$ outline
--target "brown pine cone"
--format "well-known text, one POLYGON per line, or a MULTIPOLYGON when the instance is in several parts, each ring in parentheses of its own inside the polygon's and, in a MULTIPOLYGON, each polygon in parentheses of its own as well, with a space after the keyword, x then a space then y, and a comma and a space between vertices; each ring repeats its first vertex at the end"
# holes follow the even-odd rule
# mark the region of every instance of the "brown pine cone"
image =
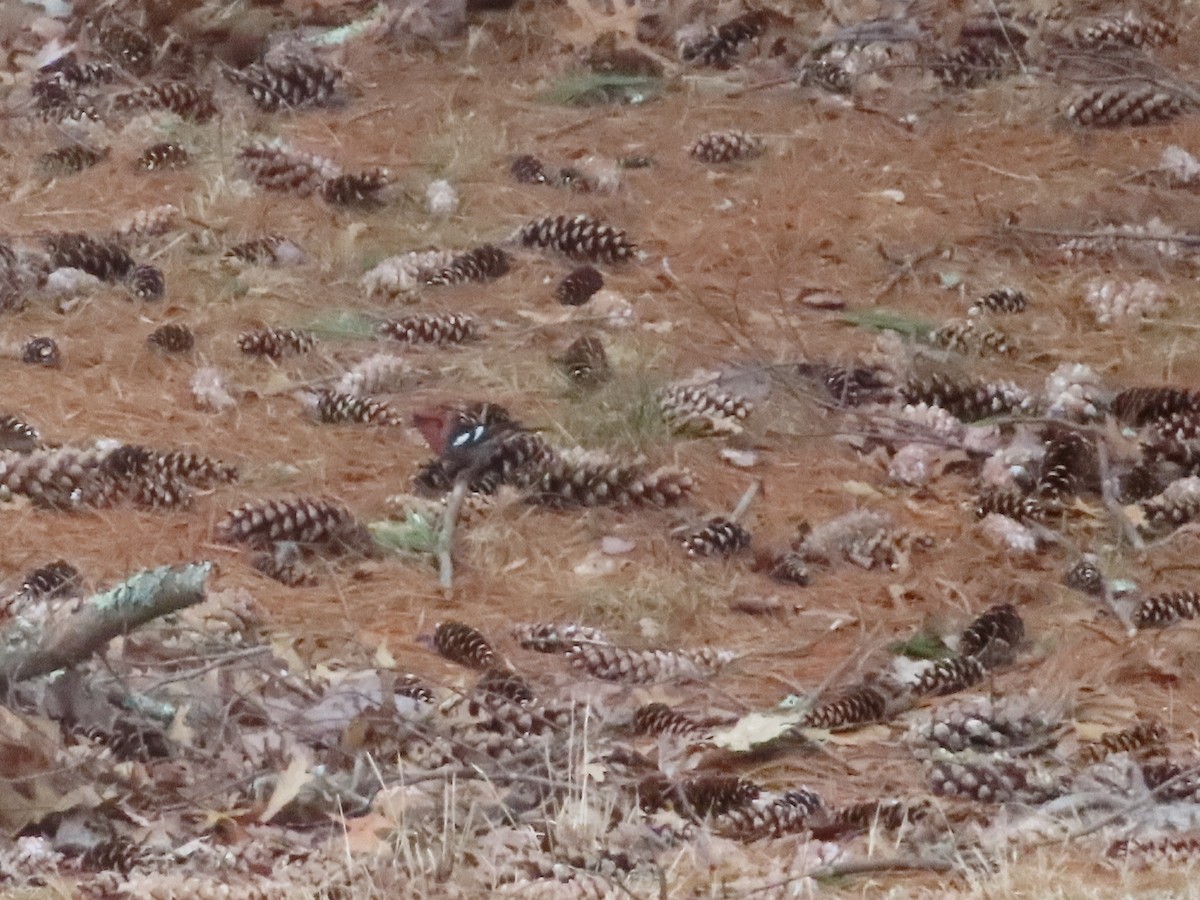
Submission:
POLYGON ((83 233, 63 232, 50 235, 44 241, 50 257, 50 263, 53 268, 69 267, 81 270, 105 282, 119 281, 130 275, 135 265, 127 251, 116 241, 92 237, 83 233))
POLYGON ((560 304, 570 306, 580 306, 588 302, 592 296, 602 289, 604 285, 604 280, 602 274, 592 266, 583 266, 574 270, 562 279, 556 289, 555 295, 560 304))
POLYGON ((1004 603, 991 607, 972 622, 962 633, 959 639, 959 651, 962 655, 979 659, 986 666, 991 667, 1011 661, 1019 644, 1023 641, 1025 634, 1024 623, 1013 604, 1004 603))
POLYGON ((592 387, 608 379, 610 375, 610 368, 606 351, 603 344, 598 337, 586 336, 575 340, 556 361, 564 374, 575 384, 582 387, 592 387))
POLYGON ((422 314, 384 322, 379 327, 380 333, 395 340, 413 344, 437 344, 460 343, 473 339, 479 335, 475 321, 470 316, 455 314, 422 314))
POLYGON ((485 244, 453 258, 450 264, 429 277, 427 283, 433 285, 445 285, 469 282, 483 282, 493 280, 508 273, 511 263, 511 258, 505 251, 491 244, 485 244))
POLYGON ((620 231, 588 215, 567 216, 561 215, 532 221, 520 230, 518 238, 524 246, 554 250, 572 258, 585 261, 613 263, 631 259, 637 253, 636 245, 629 241, 624 231, 620 231))
POLYGON ((465 666, 482 671, 497 668, 501 661, 483 634, 476 629, 461 622, 448 621, 435 625, 433 637, 433 646, 438 653, 447 659, 465 666))
POLYGON ((265 328, 240 334, 237 340, 239 348, 244 354, 278 360, 289 354, 301 354, 309 352, 317 345, 314 335, 295 329, 265 328))
POLYGON ((734 130, 725 132, 713 132, 702 135, 689 149, 689 155, 702 162, 713 164, 723 164, 737 161, 753 159, 761 156, 766 147, 762 140, 743 131, 734 130))
POLYGON ((212 90, 185 82, 169 81, 148 85, 113 97, 114 108, 121 110, 159 109, 169 111, 190 122, 205 123, 218 113, 212 90))
POLYGON ((40 446, 40 436, 36 428, 16 416, 10 415, 0 415, 0 451, 12 450, 18 452, 29 452, 36 449, 40 446))
POLYGON ((342 174, 328 180, 321 186, 321 195, 327 203, 343 206, 373 206, 382 203, 379 194, 390 182, 390 175, 386 168, 374 168, 363 172, 342 174))
POLYGON ((717 517, 710 520, 701 528, 684 535, 681 539, 681 543, 688 557, 731 556, 750 548, 751 534, 737 523, 721 517, 717 517))
POLYGON ((230 72, 231 79, 242 86, 260 109, 269 112, 291 109, 297 109, 326 104, 333 96, 337 83, 341 76, 340 72, 315 60, 311 61, 292 59, 276 63, 266 62, 252 65, 239 72, 230 72))
POLYGON ((188 326, 180 323, 168 323, 156 329, 148 336, 147 341, 150 345, 158 348, 167 353, 184 353, 189 351, 194 347, 195 341, 194 334, 188 326))
POLYGON ((52 177, 56 176, 79 173, 98 164, 110 155, 110 147, 95 148, 83 143, 76 143, 42 154, 38 159, 38 166, 47 175, 52 177))
POLYGON ((191 159, 190 154, 180 143, 167 141, 153 144, 145 149, 139 156, 136 162, 136 168, 145 171, 155 171, 163 169, 176 169, 187 165, 191 159))
POLYGON ((165 281, 162 271, 153 265, 145 264, 138 264, 130 275, 128 281, 129 289, 136 299, 147 301, 154 301, 161 300, 165 294, 165 281))
POLYGON ((21 351, 21 361, 26 364, 35 365, 50 368, 56 368, 61 365, 62 355, 57 343, 52 337, 34 337, 23 345, 21 351))
POLYGON ((220 542, 245 544, 255 547, 263 547, 279 541, 288 541, 336 552, 369 552, 373 544, 367 530, 345 506, 333 499, 316 497, 298 497, 245 504, 229 512, 216 529, 216 537, 220 542))
POLYGON ((1183 95, 1155 84, 1142 83, 1084 88, 1071 97, 1064 111, 1065 118, 1083 127, 1106 128, 1147 125, 1171 120, 1183 114, 1187 104, 1183 95))

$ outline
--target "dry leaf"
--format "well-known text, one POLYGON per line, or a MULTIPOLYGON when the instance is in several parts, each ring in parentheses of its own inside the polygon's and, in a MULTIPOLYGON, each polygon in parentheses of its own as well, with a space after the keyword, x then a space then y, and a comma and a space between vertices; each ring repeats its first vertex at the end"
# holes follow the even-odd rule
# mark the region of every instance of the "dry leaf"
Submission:
POLYGON ((271 797, 259 817, 259 821, 263 823, 270 822, 279 812, 296 798, 300 792, 312 779, 307 760, 297 754, 292 759, 284 773, 279 776, 271 797))

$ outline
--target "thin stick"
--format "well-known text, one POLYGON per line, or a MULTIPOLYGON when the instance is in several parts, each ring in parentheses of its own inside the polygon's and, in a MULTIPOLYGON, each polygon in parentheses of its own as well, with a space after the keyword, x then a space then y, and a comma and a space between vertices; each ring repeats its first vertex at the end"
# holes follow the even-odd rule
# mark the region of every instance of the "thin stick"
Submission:
POLYGON ((810 878, 817 879, 887 872, 927 872, 944 873, 954 870, 953 864, 942 860, 912 857, 900 857, 877 860, 862 860, 821 867, 782 880, 771 882, 745 892, 742 896, 748 896, 773 891, 797 881, 810 878))
POLYGON ((761 488, 761 480, 756 479, 749 486, 730 515, 729 519, 736 522, 740 517, 746 513, 757 494, 761 488))
POLYGON ((455 482, 448 499, 443 518, 438 548, 439 580, 442 591, 448 595, 452 592, 453 580, 453 570, 452 551, 455 526, 468 489, 468 478, 460 476, 455 482))

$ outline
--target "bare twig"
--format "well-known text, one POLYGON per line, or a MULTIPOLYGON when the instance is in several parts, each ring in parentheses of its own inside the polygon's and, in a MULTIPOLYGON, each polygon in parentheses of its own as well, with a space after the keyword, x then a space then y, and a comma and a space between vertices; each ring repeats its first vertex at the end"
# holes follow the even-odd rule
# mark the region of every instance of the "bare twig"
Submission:
POLYGON ((88 598, 77 607, 64 608, 63 614, 53 615, 42 625, 32 626, 18 618, 0 637, 0 642, 6 645, 0 652, 0 691, 19 681, 36 677, 82 662, 114 638, 127 633, 154 619, 200 603, 205 597, 205 583, 212 566, 206 562, 172 567, 164 567, 135 574, 116 587, 88 598))
POLYGON ((761 480, 756 479, 752 482, 743 495, 729 517, 731 521, 736 521, 746 513, 758 492, 761 488, 761 480))
POLYGON ((452 552, 455 526, 468 490, 469 476, 459 476, 453 487, 446 504, 438 546, 439 580, 442 589, 447 595, 452 591, 453 581, 453 567, 452 552))
POLYGON ((745 892, 742 896, 752 896, 756 894, 767 893, 804 879, 818 879, 887 872, 925 872, 944 873, 954 870, 954 865, 944 860, 915 857, 896 857, 876 860, 860 860, 820 867, 801 874, 765 884, 745 892))

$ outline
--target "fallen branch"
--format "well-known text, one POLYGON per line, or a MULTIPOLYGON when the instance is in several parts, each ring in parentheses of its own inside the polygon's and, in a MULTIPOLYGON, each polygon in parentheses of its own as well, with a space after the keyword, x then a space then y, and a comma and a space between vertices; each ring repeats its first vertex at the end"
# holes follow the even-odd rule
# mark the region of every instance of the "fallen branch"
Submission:
POLYGON ((0 637, 0 691, 19 681, 44 675, 82 662, 116 637, 127 633, 154 619, 197 604, 204 599, 206 580, 212 567, 210 562, 141 571, 110 590, 91 596, 72 609, 65 603, 59 616, 52 612, 44 623, 33 625, 18 618, 0 637))

